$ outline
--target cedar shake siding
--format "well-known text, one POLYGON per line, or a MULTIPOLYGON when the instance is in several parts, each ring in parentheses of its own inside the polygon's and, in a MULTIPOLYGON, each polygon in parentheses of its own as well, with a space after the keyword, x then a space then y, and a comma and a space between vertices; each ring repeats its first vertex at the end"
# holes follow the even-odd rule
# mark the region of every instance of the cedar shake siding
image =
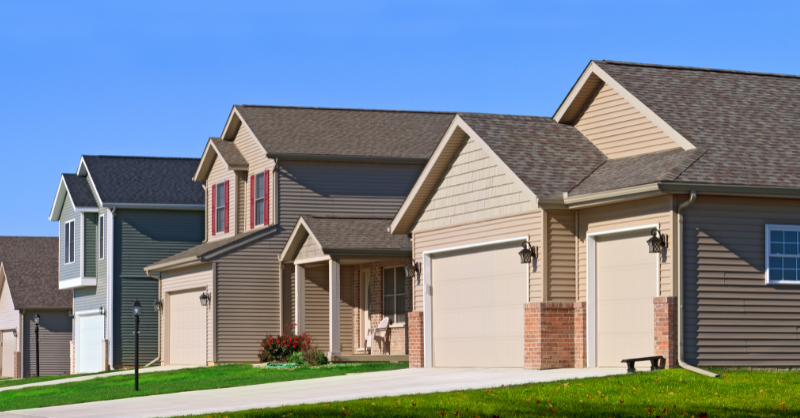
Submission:
POLYGON ((795 285, 765 284, 765 224, 800 226, 800 206, 797 200, 720 197, 699 195, 695 203, 684 211, 684 297, 685 359, 690 364, 702 366, 727 366, 800 367, 800 356, 797 329, 800 322, 800 289, 795 285))

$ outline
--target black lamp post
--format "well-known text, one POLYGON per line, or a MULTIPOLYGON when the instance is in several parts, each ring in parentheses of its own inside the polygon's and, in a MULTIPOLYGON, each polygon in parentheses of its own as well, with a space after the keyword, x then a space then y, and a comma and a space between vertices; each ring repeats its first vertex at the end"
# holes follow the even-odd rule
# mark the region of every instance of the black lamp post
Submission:
POLYGON ((36 355, 36 376, 38 377, 40 376, 40 372, 39 349, 39 330, 40 320, 40 316, 38 313, 34 316, 35 330, 36 355))
POLYGON ((135 368, 135 391, 138 391, 138 379, 139 375, 138 368, 139 344, 139 325, 141 309, 141 305, 137 298, 133 303, 132 308, 135 319, 135 354, 134 358, 135 368))

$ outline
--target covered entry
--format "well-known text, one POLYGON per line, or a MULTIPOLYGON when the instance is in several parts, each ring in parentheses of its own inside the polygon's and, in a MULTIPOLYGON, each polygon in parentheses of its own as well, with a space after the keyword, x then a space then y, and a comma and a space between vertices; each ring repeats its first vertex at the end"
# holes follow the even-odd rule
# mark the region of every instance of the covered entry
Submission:
POLYGON ((203 288, 170 293, 168 302, 169 316, 169 364, 181 364, 206 365, 206 341, 207 337, 206 328, 206 306, 201 306, 200 297, 206 289, 203 288))
POLYGON ((433 254, 431 258, 431 296, 432 366, 437 367, 523 368, 524 364, 524 306, 528 299, 528 264, 521 264, 519 258, 520 240, 496 245, 482 246, 456 251, 433 254))

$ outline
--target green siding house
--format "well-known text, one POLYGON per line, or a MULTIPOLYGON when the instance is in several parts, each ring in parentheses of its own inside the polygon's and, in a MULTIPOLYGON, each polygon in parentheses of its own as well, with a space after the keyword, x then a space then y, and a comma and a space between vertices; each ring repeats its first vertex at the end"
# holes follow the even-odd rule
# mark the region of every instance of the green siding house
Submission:
MULTIPOLYGON (((86 373, 133 365, 134 353, 133 319, 130 308, 135 299, 150 307, 158 298, 158 281, 145 273, 144 266, 195 246, 204 240, 203 205, 204 191, 201 185, 190 180, 199 159, 101 156, 82 156, 77 173, 62 175, 49 219, 59 222, 59 289, 73 289, 74 322, 72 342, 74 346, 71 373, 86 373)), ((140 325, 140 361, 143 365, 158 358, 158 315, 154 309, 143 309, 140 325)))

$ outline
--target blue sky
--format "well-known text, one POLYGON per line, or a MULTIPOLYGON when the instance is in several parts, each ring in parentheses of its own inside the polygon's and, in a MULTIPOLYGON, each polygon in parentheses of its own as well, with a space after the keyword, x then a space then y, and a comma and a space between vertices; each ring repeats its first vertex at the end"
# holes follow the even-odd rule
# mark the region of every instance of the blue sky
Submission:
POLYGON ((641 1, 568 1, 442 1, 200 2, 0 2, 0 124, 2 132, 0 235, 57 235, 58 227, 47 219, 61 172, 75 172, 81 155, 200 156, 208 137, 220 134, 232 104, 256 104, 482 112, 550 116, 591 58, 799 74, 800 2, 755 2, 641 1))

